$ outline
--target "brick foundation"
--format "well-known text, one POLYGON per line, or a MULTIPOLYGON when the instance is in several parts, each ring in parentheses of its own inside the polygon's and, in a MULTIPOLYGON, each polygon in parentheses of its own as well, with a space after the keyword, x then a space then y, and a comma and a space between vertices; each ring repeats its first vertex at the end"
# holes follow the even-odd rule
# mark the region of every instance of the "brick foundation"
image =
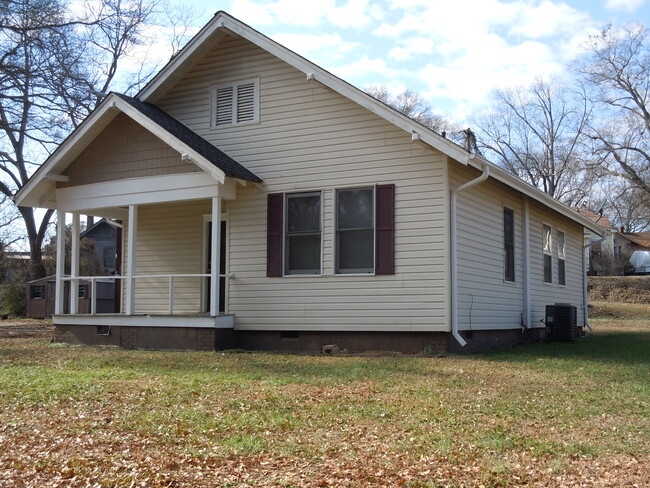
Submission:
POLYGON ((461 333, 469 344, 462 348, 448 332, 358 332, 276 331, 234 331, 230 329, 167 327, 131 327, 125 326, 103 327, 76 325, 72 326, 56 325, 54 338, 57 342, 138 349, 182 350, 208 351, 234 349, 259 350, 286 352, 331 353, 346 351, 353 353, 374 351, 378 352, 425 353, 455 352, 466 353, 542 340, 544 329, 518 330, 465 331, 461 333))

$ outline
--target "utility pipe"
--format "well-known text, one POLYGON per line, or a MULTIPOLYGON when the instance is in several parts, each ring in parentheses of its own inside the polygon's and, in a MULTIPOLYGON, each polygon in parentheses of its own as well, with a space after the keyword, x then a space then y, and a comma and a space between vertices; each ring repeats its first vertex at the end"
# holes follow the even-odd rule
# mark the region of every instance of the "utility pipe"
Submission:
POLYGON ((483 164, 482 173, 479 177, 469 181, 451 191, 450 200, 450 242, 451 250, 450 257, 451 261, 450 265, 451 291, 451 331, 453 336, 462 347, 468 343, 463 339, 458 330, 458 295, 457 262, 457 224, 456 220, 457 208, 457 194, 471 187, 481 183, 489 177, 490 172, 490 168, 487 164, 483 164))

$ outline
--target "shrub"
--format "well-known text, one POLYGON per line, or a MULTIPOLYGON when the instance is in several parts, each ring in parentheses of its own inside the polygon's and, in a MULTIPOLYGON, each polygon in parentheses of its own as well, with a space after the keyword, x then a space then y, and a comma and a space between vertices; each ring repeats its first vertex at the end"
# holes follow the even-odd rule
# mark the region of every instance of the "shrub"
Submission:
POLYGON ((26 292, 27 286, 25 282, 15 280, 4 284, 0 290, 0 306, 4 314, 5 313, 14 316, 25 316, 26 310, 26 292))

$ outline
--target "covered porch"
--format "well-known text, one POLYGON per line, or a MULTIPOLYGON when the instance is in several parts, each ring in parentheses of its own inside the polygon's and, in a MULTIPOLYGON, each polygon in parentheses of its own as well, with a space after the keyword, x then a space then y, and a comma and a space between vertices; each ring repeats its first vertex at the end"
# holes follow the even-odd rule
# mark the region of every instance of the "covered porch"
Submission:
POLYGON ((75 332, 88 339, 88 335, 107 337, 118 329, 125 333, 114 335, 151 337, 168 336, 172 348, 174 335, 189 344, 195 340, 206 346, 205 335, 195 331, 233 330, 235 318, 227 312, 227 284, 234 277, 228 273, 225 249, 226 202, 236 198, 237 187, 262 183, 261 179, 157 106, 111 92, 100 105, 47 160, 16 195, 17 205, 57 210, 57 248, 53 323, 62 334, 75 332), (111 218, 121 229, 119 269, 110 276, 89 276, 80 274, 80 236, 82 215, 111 218), (115 284, 115 306, 112 313, 101 313, 97 306, 98 286, 107 280, 115 284), (79 284, 84 281, 91 305, 80 311, 79 284), (66 257, 66 228, 69 223, 71 233, 66 257))
POLYGON ((210 181, 198 174, 141 178, 117 184, 94 184, 57 189, 57 257, 55 283, 56 295, 53 319, 56 325, 195 327, 211 327, 230 328, 234 327, 234 316, 227 314, 227 284, 234 276, 227 272, 225 231, 227 222, 223 201, 235 199, 237 181, 231 180, 221 183, 210 181), (115 275, 87 276, 80 273, 80 241, 81 219, 84 214, 117 219, 122 229, 118 271, 115 275), (115 310, 111 313, 100 313, 97 304, 97 284, 107 280, 114 282, 116 291, 115 310), (80 282, 85 282, 90 305, 86 313, 79 313, 80 282), (65 229, 70 228, 67 252, 65 229), (66 271, 66 251, 71 263, 66 271), (125 205, 107 206, 118 201, 125 205), (65 308, 66 297, 69 305, 65 308))

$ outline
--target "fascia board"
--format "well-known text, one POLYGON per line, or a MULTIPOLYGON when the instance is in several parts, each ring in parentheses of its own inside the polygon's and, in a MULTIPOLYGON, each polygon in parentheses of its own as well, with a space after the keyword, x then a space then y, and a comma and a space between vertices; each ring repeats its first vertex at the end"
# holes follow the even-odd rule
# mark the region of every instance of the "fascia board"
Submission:
POLYGON ((35 172, 21 189, 14 195, 13 199, 17 206, 22 206, 24 201, 35 189, 42 181, 46 179, 48 174, 58 174, 67 167, 66 162, 71 162, 78 153, 74 151, 80 147, 86 147, 85 140, 93 129, 97 130, 100 123, 102 130, 112 120, 117 116, 119 112, 115 105, 120 99, 111 93, 100 105, 97 109, 90 114, 79 126, 79 127, 68 136, 35 172), (57 167, 61 164, 65 164, 64 168, 57 171, 57 167), (74 156, 71 154, 75 152, 74 156))

